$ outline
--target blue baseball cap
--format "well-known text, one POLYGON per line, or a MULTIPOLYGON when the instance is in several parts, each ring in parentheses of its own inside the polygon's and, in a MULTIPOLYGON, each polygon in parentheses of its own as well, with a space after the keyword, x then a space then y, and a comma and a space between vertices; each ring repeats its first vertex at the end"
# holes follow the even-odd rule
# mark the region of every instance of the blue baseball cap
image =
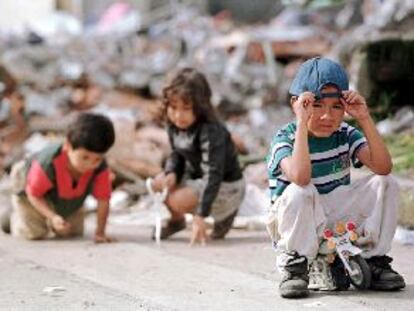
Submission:
POLYGON ((315 57, 304 62, 300 67, 293 81, 289 90, 289 93, 294 96, 298 96, 304 92, 308 91, 313 93, 317 99, 328 97, 342 97, 342 91, 350 89, 347 75, 343 67, 339 64, 329 59, 320 57, 315 57), (333 84, 338 88, 338 92, 325 94, 321 94, 322 88, 328 84, 333 84))

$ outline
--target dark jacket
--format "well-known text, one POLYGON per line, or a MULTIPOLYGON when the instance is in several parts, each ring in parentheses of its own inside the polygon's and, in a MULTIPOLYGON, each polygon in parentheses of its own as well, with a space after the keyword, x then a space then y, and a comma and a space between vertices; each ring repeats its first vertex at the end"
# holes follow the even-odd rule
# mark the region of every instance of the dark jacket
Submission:
POLYGON ((178 183, 185 173, 192 179, 202 178, 206 180, 206 187, 200 201, 201 203, 197 211, 198 215, 205 217, 210 214, 211 206, 217 195, 222 181, 227 182, 232 182, 242 178, 242 174, 237 157, 237 153, 229 132, 223 124, 217 122, 213 123, 203 123, 192 125, 188 130, 181 130, 172 125, 168 126, 168 133, 173 152, 167 161, 165 170, 167 173, 172 172, 176 172, 178 183))

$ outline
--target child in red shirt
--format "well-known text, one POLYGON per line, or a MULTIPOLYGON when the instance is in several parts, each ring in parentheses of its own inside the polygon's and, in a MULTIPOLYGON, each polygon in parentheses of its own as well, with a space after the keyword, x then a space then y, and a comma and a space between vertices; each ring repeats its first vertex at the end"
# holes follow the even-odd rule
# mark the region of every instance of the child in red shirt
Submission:
POLYGON ((66 237, 83 235, 84 212, 82 206, 87 195, 91 194, 98 200, 97 219, 97 226, 95 234, 95 242, 110 242, 111 240, 105 233, 106 223, 109 211, 109 201, 111 193, 111 183, 109 170, 104 159, 104 155, 114 143, 115 136, 113 124, 109 119, 101 115, 86 113, 78 116, 69 129, 64 143, 51 145, 42 150, 27 160, 15 164, 12 170, 12 179, 15 183, 16 193, 12 195, 13 209, 10 226, 12 235, 25 238, 30 240, 47 238, 53 236, 66 237))

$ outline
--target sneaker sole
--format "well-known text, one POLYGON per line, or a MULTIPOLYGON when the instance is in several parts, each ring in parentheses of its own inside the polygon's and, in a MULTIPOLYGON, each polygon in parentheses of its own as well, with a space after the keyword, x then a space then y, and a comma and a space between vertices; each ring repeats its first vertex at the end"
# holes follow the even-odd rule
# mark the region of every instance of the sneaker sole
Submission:
POLYGON ((378 282, 374 284, 371 284, 370 290, 371 289, 381 291, 396 291, 405 288, 406 284, 402 281, 403 282, 394 282, 391 284, 388 282, 378 282))

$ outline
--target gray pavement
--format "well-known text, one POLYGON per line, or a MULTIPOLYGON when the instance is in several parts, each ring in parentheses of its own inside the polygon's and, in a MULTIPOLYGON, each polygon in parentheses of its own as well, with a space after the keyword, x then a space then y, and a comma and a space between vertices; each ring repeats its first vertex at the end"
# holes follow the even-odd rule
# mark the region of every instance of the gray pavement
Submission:
POLYGON ((264 231, 233 230, 225 241, 212 241, 205 246, 188 247, 189 230, 185 231, 158 247, 149 238, 151 229, 140 226, 113 224, 107 230, 120 240, 117 244, 95 245, 90 240, 93 227, 94 216, 90 216, 87 223, 88 230, 85 238, 76 240, 46 241, 29 242, 15 239, 0 233, 0 310, 226 310, 300 310, 304 309, 327 310, 414 310, 414 266, 412 262, 414 247, 395 244, 391 254, 394 258, 394 267, 405 276, 407 287, 404 291, 391 293, 347 291, 339 293, 313 292, 309 299, 287 300, 279 298, 276 288, 279 276, 274 267, 275 257, 264 231), (44 292, 50 286, 61 286, 61 291, 44 292))

